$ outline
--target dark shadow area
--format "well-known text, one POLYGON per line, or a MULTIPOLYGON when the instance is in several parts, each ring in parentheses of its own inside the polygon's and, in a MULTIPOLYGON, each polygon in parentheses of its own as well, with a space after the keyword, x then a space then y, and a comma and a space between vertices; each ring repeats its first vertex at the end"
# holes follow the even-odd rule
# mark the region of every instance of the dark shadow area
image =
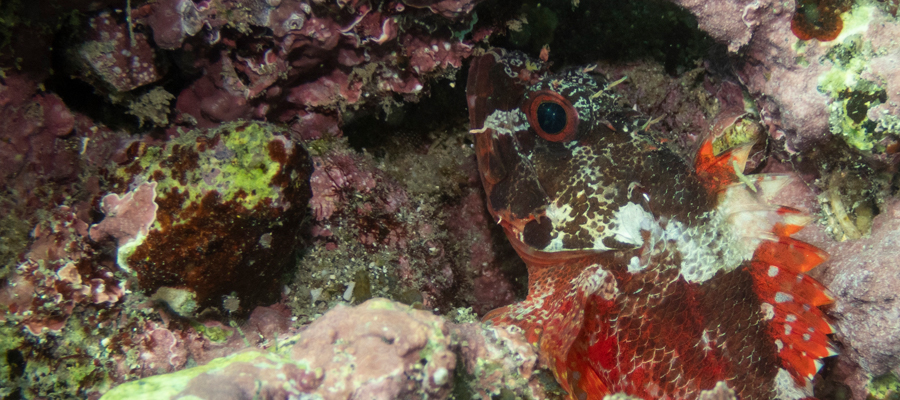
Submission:
POLYGON ((536 56, 544 45, 549 45, 550 59, 557 67, 584 64, 600 61, 623 62, 651 59, 664 65, 668 73, 675 75, 694 67, 697 60, 706 57, 719 46, 705 33, 698 29, 696 20, 692 14, 676 5, 662 0, 634 1, 599 0, 584 0, 576 7, 568 0, 528 1, 511 5, 498 2, 486 2, 477 11, 488 20, 512 18, 518 21, 508 25, 508 34, 495 37, 491 44, 498 47, 521 50, 536 56))
POLYGON ((457 75, 455 80, 441 79, 430 83, 428 87, 429 93, 415 103, 403 102, 387 111, 378 108, 362 111, 344 121, 343 131, 351 147, 357 150, 365 149, 377 157, 383 157, 389 147, 400 144, 414 148, 427 147, 433 138, 429 138, 430 133, 448 129, 457 129, 462 126, 467 126, 467 112, 465 94, 465 79, 467 72, 467 64, 457 75))

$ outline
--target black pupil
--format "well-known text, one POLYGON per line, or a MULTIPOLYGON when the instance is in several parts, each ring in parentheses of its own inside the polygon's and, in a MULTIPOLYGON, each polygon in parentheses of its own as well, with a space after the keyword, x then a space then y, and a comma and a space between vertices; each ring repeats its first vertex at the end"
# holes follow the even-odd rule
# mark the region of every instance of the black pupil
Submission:
POLYGON ((544 102, 537 107, 537 120, 542 130, 548 134, 557 134, 565 128, 567 121, 566 111, 560 104, 552 102, 544 102))

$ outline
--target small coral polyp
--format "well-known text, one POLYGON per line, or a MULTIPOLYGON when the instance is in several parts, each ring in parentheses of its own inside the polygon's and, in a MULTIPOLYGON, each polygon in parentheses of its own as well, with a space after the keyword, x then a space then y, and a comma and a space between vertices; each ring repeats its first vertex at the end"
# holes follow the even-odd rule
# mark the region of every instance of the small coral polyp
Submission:
POLYGON ((820 41, 830 41, 836 39, 843 29, 843 22, 841 14, 849 10, 852 4, 852 0, 798 0, 796 10, 791 22, 791 28, 793 32, 799 39, 804 40, 816 39, 820 41))
POLYGON ((157 184, 155 201, 158 206, 155 220, 146 236, 129 246, 119 245, 120 267, 136 272, 141 290, 151 293, 162 287, 184 288, 194 292, 200 307, 219 306, 223 296, 235 293, 244 307, 276 300, 279 279, 289 266, 298 242, 299 228, 305 216, 310 195, 309 178, 311 167, 309 155, 303 146, 291 140, 288 133, 273 125, 255 122, 234 122, 215 129, 193 131, 161 146, 133 146, 138 156, 117 170, 116 175, 133 187, 149 181, 157 184))

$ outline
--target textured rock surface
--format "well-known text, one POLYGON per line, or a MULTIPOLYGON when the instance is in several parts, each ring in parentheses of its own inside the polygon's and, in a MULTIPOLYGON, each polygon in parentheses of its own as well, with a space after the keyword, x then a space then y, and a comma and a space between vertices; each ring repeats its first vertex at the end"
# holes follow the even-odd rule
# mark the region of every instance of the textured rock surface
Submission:
POLYGON ((354 308, 338 306, 294 336, 270 351, 247 350, 225 357, 211 360, 207 364, 166 375, 160 375, 120 385, 104 395, 103 399, 171 399, 189 396, 199 399, 276 399, 294 396, 308 396, 325 399, 364 399, 447 398, 455 382, 474 395, 485 399, 502 392, 542 399, 543 391, 536 379, 537 356, 520 334, 491 328, 484 329, 477 324, 451 325, 438 316, 383 299, 372 299, 354 308), (460 355, 470 378, 460 378, 468 383, 456 382, 455 369, 460 355))
POLYGON ((871 378, 889 372, 900 373, 900 296, 897 289, 900 285, 900 265, 897 261, 897 250, 900 246, 900 201, 895 200, 884 206, 882 213, 875 218, 870 235, 857 240, 842 242, 832 241, 819 226, 818 233, 811 230, 810 235, 825 245, 819 244, 832 256, 822 267, 818 277, 832 292, 836 298, 835 306, 831 311, 836 329, 836 339, 843 345, 839 359, 841 370, 856 399, 864 399, 867 393, 866 386, 871 378))
POLYGON ((737 64, 737 73, 756 100, 762 117, 774 139, 785 139, 788 152, 807 152, 837 135, 859 150, 871 152, 874 158, 897 165, 898 157, 885 153, 886 148, 896 145, 900 131, 897 117, 900 113, 900 77, 896 68, 900 43, 888 39, 900 36, 900 23, 891 15, 884 4, 860 1, 839 16, 843 23, 839 34, 831 41, 800 40, 792 30, 792 18, 796 14, 792 4, 774 0, 755 1, 737 0, 714 2, 683 0, 674 2, 688 9, 698 17, 699 26, 719 41, 727 44, 730 52, 742 54, 743 61, 737 64))

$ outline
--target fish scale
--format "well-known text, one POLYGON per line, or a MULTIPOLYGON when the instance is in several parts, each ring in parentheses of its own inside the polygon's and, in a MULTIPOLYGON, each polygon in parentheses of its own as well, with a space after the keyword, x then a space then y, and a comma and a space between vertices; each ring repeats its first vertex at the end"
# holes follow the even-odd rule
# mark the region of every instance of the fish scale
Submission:
POLYGON ((489 210, 529 269, 529 292, 525 300, 490 312, 483 319, 495 325, 518 325, 572 399, 601 399, 610 394, 623 394, 643 399, 808 399, 811 395, 811 380, 821 365, 820 358, 836 354, 827 337, 833 330, 818 307, 833 302, 826 288, 805 274, 828 256, 814 246, 791 238, 810 218, 796 210, 767 203, 790 178, 776 175, 744 176, 740 173, 753 143, 742 144, 721 154, 713 153, 713 138, 706 140, 693 160, 685 160, 663 135, 646 129, 651 119, 620 105, 603 78, 593 74, 591 66, 550 73, 544 64, 521 53, 492 50, 472 62, 467 88, 471 129, 476 136, 476 152, 489 210))

